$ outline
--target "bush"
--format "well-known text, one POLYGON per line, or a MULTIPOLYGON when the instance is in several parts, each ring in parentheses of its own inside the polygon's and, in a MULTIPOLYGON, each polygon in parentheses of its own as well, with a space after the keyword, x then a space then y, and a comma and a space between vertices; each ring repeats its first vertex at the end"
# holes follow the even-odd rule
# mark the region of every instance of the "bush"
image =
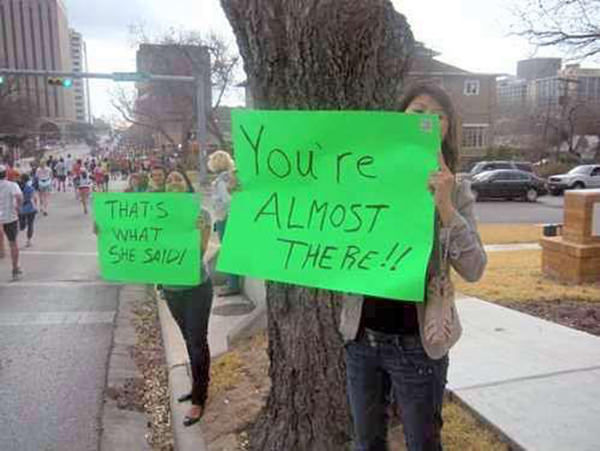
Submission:
POLYGON ((567 162, 563 161, 551 161, 547 163, 536 167, 536 172, 540 177, 545 178, 554 175, 563 174, 567 172, 577 165, 577 164, 567 162))

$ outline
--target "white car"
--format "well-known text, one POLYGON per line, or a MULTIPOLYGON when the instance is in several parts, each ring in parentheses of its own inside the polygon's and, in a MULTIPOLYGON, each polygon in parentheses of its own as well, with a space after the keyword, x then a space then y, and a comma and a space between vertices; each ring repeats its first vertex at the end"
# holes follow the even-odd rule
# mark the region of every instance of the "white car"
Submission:
POLYGON ((548 181, 548 188, 552 195, 557 195, 567 189, 600 188, 600 165, 582 165, 574 168, 566 174, 549 176, 548 181))

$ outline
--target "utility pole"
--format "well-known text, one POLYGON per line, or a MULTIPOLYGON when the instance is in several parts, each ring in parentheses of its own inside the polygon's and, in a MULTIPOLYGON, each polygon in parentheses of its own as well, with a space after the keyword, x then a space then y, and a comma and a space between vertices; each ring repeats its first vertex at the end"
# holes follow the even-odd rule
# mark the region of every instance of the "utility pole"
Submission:
MULTIPOLYGON (((206 93, 207 88, 206 84, 207 76, 206 72, 209 66, 202 64, 200 72, 197 77, 189 76, 167 75, 152 74, 145 72, 125 72, 103 73, 77 72, 70 72, 35 70, 29 70, 0 68, 0 79, 4 80, 5 77, 28 77, 35 76, 47 78, 56 78, 67 77, 71 79, 107 79, 119 82, 168 83, 186 83, 193 84, 195 88, 197 115, 197 137, 199 149, 199 155, 198 168, 201 182, 205 182, 207 176, 206 159, 207 143, 208 145, 207 126, 206 104, 207 98, 206 93)), ((207 64, 210 65, 210 58, 208 58, 207 64)))

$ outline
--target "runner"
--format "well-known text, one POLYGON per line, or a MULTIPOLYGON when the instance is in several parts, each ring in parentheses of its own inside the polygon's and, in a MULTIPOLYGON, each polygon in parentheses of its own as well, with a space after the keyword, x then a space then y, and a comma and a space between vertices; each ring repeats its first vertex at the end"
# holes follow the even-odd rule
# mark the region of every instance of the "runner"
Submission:
POLYGON ((72 170, 72 179, 75 195, 76 200, 80 200, 79 193, 79 181, 82 170, 84 169, 82 164, 82 160, 78 159, 74 164, 72 170))
POLYGON ((88 172, 86 170, 82 170, 79 176, 78 187, 79 194, 82 205, 84 214, 88 214, 88 205, 89 197, 92 186, 92 180, 89 176, 88 172))
POLYGON ((27 228, 27 238, 26 247, 31 247, 32 243, 31 242, 34 230, 34 224, 37 208, 35 197, 35 190, 28 174, 22 174, 19 185, 23 194, 23 202, 19 211, 19 218, 20 230, 23 231, 27 228))
POLYGON ((55 169, 58 182, 57 189, 60 193, 62 187, 62 192, 66 192, 67 167, 65 162, 63 158, 61 157, 56 165, 55 169))
MULTIPOLYGON (((22 202, 23 198, 22 192, 17 184, 6 179, 7 173, 7 167, 0 164, 0 223, 7 238, 9 243, 12 265, 12 276, 13 280, 18 280, 22 272, 19 266, 19 251, 17 242, 18 228, 18 211, 22 202)), ((4 235, 0 233, 0 249, 4 250, 4 235)))
POLYGON ((42 160, 39 168, 37 169, 36 174, 38 180, 40 203, 40 209, 43 215, 46 216, 48 215, 48 202, 52 186, 52 170, 47 166, 46 162, 42 160))
POLYGON ((102 168, 102 169, 104 176, 103 192, 108 192, 110 177, 111 164, 109 162, 108 158, 105 157, 101 164, 98 165, 102 168))
POLYGON ((73 160, 71 154, 69 153, 66 158, 65 160, 65 164, 67 176, 67 185, 70 186, 74 186, 72 178, 73 176, 72 172, 73 168, 73 160))
POLYGON ((105 175, 103 170, 101 166, 99 165, 97 166, 96 166, 93 172, 93 175, 96 188, 96 191, 105 191, 104 186, 105 188, 104 180, 105 182, 105 175))

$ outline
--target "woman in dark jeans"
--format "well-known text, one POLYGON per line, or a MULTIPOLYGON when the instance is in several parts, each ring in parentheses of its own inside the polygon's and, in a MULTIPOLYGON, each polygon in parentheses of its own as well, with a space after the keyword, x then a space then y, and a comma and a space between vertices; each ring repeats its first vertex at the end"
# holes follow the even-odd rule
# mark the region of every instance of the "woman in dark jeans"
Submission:
POLYGON ((439 158, 441 170, 430 175, 428 186, 433 195, 436 208, 435 246, 428 272, 427 299, 419 304, 375 297, 346 295, 343 302, 340 329, 345 341, 348 395, 354 422, 354 450, 359 451, 387 451, 387 405, 390 395, 401 409, 406 445, 409 451, 441 451, 442 406, 449 361, 448 350, 459 338, 461 329, 453 301, 453 289, 447 277, 450 263, 461 277, 469 281, 475 281, 481 277, 486 263, 486 256, 478 235, 473 214, 473 197, 467 182, 457 184, 454 175, 457 168, 458 148, 456 141, 456 120, 450 99, 439 87, 427 85, 419 85, 408 91, 400 110, 416 114, 425 113, 439 116, 442 139, 442 148, 439 158))
MULTIPOLYGON (((195 287, 163 285, 163 293, 170 311, 181 331, 185 341, 190 360, 192 375, 192 388, 191 393, 179 397, 180 402, 191 400, 191 406, 183 422, 184 426, 190 426, 198 422, 203 415, 207 398, 210 366, 210 354, 207 336, 209 319, 212 303, 213 293, 212 284, 205 267, 202 267, 202 282, 195 287)), ((166 178, 165 188, 167 192, 193 192, 194 190, 184 170, 174 170, 169 173, 166 178)), ((202 210, 202 214, 198 221, 198 226, 201 231, 201 253, 202 259, 207 248, 211 230, 211 221, 210 216, 206 210, 202 210)))

